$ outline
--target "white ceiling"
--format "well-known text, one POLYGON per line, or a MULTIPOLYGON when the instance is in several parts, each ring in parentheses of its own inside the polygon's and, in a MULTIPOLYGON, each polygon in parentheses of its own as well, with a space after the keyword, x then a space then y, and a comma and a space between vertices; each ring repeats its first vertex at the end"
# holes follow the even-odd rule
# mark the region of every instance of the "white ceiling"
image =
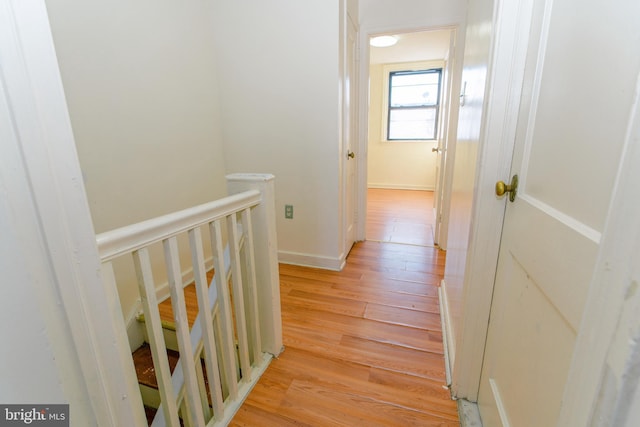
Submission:
POLYGON ((434 31, 430 31, 396 34, 398 41, 394 46, 381 48, 370 46, 370 64, 381 64, 443 59, 446 57, 450 41, 450 34, 451 30, 438 30, 434 31))

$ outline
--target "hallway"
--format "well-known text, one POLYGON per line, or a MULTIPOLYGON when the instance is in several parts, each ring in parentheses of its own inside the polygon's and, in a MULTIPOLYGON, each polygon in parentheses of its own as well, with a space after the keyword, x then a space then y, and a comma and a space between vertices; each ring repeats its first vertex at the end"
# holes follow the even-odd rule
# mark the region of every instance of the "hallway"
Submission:
POLYGON ((370 189, 367 234, 372 240, 355 244, 343 271, 337 272, 287 265, 280 265, 281 293, 285 352, 272 363, 232 422, 234 426, 393 426, 401 425, 438 426, 459 426, 456 407, 445 388, 445 373, 437 291, 444 269, 444 253, 433 247, 417 245, 426 243, 432 220, 430 192, 370 189))

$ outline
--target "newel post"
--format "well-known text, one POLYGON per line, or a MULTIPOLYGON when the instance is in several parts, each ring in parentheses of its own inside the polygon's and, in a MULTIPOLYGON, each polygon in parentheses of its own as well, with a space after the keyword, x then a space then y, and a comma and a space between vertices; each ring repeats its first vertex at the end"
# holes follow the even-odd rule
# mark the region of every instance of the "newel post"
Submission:
POLYGON ((261 204, 252 209, 251 214, 253 225, 255 260, 259 316, 262 347, 262 351, 278 356, 283 350, 279 276, 277 240, 276 231, 274 175, 268 174, 245 174, 237 173, 226 176, 228 194, 232 195, 249 190, 259 190, 262 196, 261 204))

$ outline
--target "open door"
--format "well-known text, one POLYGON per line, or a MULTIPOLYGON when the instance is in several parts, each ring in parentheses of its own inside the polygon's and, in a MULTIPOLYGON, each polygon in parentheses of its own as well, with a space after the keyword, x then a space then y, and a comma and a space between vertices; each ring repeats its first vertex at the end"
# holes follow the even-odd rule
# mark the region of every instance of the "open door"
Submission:
POLYGON ((569 368, 575 362, 574 349, 612 192, 621 163, 621 154, 640 67, 636 42, 640 37, 640 28, 636 22, 640 12, 640 5, 632 2, 595 0, 533 1, 520 2, 518 16, 531 27, 511 172, 519 177, 517 191, 511 177, 504 177, 505 184, 499 188, 507 193, 495 202, 506 204, 506 210, 478 400, 484 426, 553 426, 557 424, 569 368))
POLYGON ((348 13, 346 17, 346 37, 345 68, 343 102, 343 148, 344 159, 343 164, 344 182, 344 214, 345 222, 344 239, 344 257, 348 254, 356 239, 357 179, 357 162, 356 156, 357 136, 357 121, 358 117, 356 105, 357 95, 357 54, 356 50, 357 36, 357 28, 348 13))
POLYGON ((458 102, 453 102, 455 96, 453 83, 455 59, 455 45, 457 30, 453 29, 450 32, 450 39, 448 52, 448 56, 445 60, 445 67, 443 71, 443 80, 442 85, 443 89, 441 97, 441 111, 439 127, 439 134, 436 148, 431 149, 437 157, 435 163, 435 184, 433 198, 433 206, 435 222, 434 227, 434 243, 446 250, 446 229, 448 223, 444 221, 444 215, 443 208, 447 202, 444 189, 446 164, 446 153, 448 142, 452 136, 450 134, 451 113, 453 109, 458 107, 458 102))

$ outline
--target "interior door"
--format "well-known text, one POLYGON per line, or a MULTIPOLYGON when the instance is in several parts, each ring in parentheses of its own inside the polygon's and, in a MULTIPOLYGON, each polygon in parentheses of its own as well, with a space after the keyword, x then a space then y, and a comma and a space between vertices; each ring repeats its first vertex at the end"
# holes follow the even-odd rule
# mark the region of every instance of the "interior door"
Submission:
POLYGON ((512 175, 518 174, 519 184, 515 200, 511 203, 508 197, 499 198, 495 203, 506 203, 506 209, 478 401, 484 427, 504 426, 533 427, 556 425, 586 296, 619 163, 640 62, 636 44, 640 34, 637 18, 640 14, 640 3, 617 0, 547 0, 522 2, 528 6, 520 12, 529 14, 531 27, 512 165, 512 175))
POLYGON ((357 69, 356 43, 357 33, 356 27, 349 15, 347 15, 346 66, 344 101, 345 113, 344 130, 344 141, 346 161, 345 164, 345 220, 346 224, 345 235, 345 250, 347 254, 355 241, 356 206, 357 164, 355 149, 357 142, 357 110, 356 106, 357 92, 356 78, 358 70, 357 69))
POLYGON ((439 245, 440 241, 441 224, 442 193, 444 166, 443 168, 444 154, 446 144, 449 109, 449 93, 448 89, 451 69, 448 59, 442 74, 442 88, 444 89, 441 94, 441 104, 438 128, 438 138, 432 151, 436 157, 435 166, 435 183, 433 197, 433 209, 435 221, 434 228, 434 243, 439 245))
POLYGON ((450 33, 450 43, 443 73, 441 100, 438 141, 436 145, 432 150, 436 156, 435 183, 433 198, 433 208, 435 220, 434 231, 434 242, 437 244, 445 243, 443 238, 444 232, 442 228, 443 187, 446 155, 445 154, 449 136, 448 135, 453 96, 452 90, 453 60, 455 56, 455 41, 456 33, 453 29, 450 33))

